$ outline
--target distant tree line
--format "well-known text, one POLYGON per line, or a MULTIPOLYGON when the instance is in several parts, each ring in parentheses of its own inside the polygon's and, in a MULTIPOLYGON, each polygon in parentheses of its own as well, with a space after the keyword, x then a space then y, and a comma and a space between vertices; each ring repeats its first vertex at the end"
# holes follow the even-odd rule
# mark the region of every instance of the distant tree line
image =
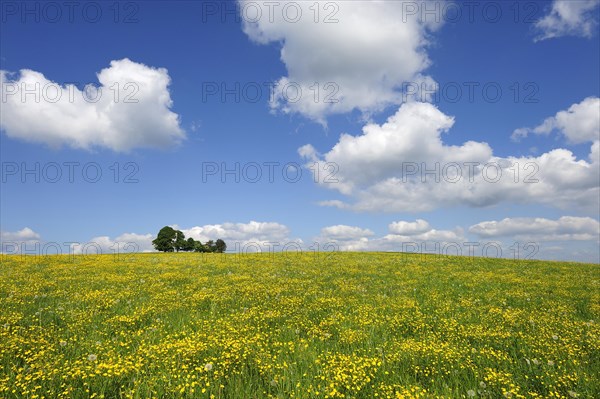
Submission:
POLYGON ((225 242, 221 239, 217 239, 216 241, 210 240, 203 244, 202 242, 197 241, 190 237, 186 241, 184 233, 169 226, 164 226, 159 232, 156 239, 153 240, 152 243, 157 251, 166 252, 177 252, 181 251, 188 252, 219 253, 224 253, 227 247, 225 242))

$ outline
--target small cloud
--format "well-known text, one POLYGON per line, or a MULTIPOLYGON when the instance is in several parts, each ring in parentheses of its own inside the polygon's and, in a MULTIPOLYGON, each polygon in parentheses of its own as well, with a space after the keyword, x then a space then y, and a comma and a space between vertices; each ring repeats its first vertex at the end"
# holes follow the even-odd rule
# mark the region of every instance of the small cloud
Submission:
POLYGON ((0 234, 1 241, 33 241, 41 239, 40 235, 27 226, 21 230, 14 232, 2 231, 0 234))
POLYGON ((538 241, 587 241, 600 239, 600 223, 596 220, 589 217, 581 217, 563 216, 556 220, 541 218, 506 218, 500 221, 486 221, 473 225, 469 228, 469 232, 486 238, 510 237, 520 239, 532 239, 538 241))
POLYGON ((533 128, 519 128, 514 131, 511 137, 512 140, 517 142, 526 137, 531 133, 538 135, 543 135, 547 136, 554 131, 558 132, 566 138, 569 143, 576 144, 600 140, 600 98, 596 97, 588 97, 581 102, 570 106, 567 110, 559 111, 555 116, 547 118, 539 125, 533 128))
POLYGON ((534 26, 538 33, 534 40, 539 41, 566 36, 573 36, 591 38, 597 30, 598 20, 597 22, 595 10, 600 4, 600 0, 554 0, 551 7, 550 13, 536 22, 534 26))
POLYGON ((410 236, 424 233, 431 230, 431 228, 428 222, 422 219, 418 219, 414 222, 410 222, 402 221, 394 222, 389 225, 389 229, 390 233, 401 235, 406 235, 410 236))
POLYGON ((326 227, 321 230, 321 235, 335 240, 349 240, 366 237, 374 235, 373 231, 368 229, 364 229, 357 227, 345 225, 335 225, 326 227))
POLYGON ((31 251, 36 249, 41 241, 41 236, 30 228, 26 227, 20 230, 12 232, 8 231, 0 231, 0 252, 13 254, 15 253, 19 253, 23 250, 31 251))
POLYGON ((196 132, 199 131, 202 125, 201 121, 192 121, 190 125, 190 129, 192 132, 196 132))

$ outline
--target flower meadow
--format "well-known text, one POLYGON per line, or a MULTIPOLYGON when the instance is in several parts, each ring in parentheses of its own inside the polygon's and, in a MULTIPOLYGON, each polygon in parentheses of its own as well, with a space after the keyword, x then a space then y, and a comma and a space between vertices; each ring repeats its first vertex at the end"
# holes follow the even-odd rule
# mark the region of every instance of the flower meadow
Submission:
POLYGON ((33 256, 2 256, 0 271, 0 398, 516 398, 600 398, 600 265, 588 264, 389 253, 171 254, 148 253, 127 255, 33 256))

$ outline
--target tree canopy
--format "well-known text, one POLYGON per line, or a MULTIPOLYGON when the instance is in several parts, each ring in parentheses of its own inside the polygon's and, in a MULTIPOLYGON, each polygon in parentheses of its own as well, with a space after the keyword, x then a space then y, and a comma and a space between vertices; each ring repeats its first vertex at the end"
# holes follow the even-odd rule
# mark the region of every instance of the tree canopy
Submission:
POLYGON ((205 244, 190 237, 186 239, 184 233, 169 226, 164 226, 158 233, 157 238, 152 241, 152 243, 157 251, 166 252, 177 252, 181 251, 188 252, 205 252, 224 253, 227 247, 226 243, 221 239, 207 241, 205 244))
POLYGON ((157 251, 168 252, 173 252, 175 248, 176 232, 173 228, 169 226, 165 226, 160 230, 156 239, 152 241, 154 246, 157 251))

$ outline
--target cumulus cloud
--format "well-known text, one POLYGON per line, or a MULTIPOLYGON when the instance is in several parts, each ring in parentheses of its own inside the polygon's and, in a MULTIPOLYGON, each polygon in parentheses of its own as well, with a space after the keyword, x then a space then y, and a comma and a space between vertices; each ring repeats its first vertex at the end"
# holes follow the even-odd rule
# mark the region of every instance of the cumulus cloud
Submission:
POLYGON ((182 231, 186 237, 191 237, 202 242, 212 240, 223 239, 228 246, 228 250, 256 251, 281 250, 286 245, 296 248, 302 245, 302 241, 298 239, 292 239, 288 236, 290 232, 287 226, 274 222, 263 222, 251 221, 248 223, 227 223, 211 225, 197 226, 186 228, 173 227, 182 231))
POLYGON ((28 227, 26 227, 17 231, 4 231, 0 230, 0 252, 8 254, 21 253, 23 250, 28 251, 35 250, 35 248, 39 246, 41 239, 41 235, 28 227))
MULTIPOLYGON (((486 221, 471 226, 465 235, 463 228, 458 226, 451 230, 433 228, 428 221, 420 219, 414 221, 396 221, 389 224, 389 233, 379 237, 373 234, 357 235, 343 239, 323 233, 331 230, 327 227, 322 229, 320 236, 313 238, 323 248, 330 251, 378 251, 436 255, 459 255, 471 257, 526 259, 546 259, 591 262, 600 262, 600 254, 598 250, 600 230, 598 221, 590 218, 565 216, 555 220, 540 218, 510 218, 499 221, 486 221)), ((353 227, 354 231, 370 231, 359 227, 353 227)))
POLYGON ((36 251, 40 247, 41 241, 41 236, 30 228, 25 226, 23 229, 15 231, 10 231, 0 230, 0 253, 7 254, 14 254, 16 253, 36 251))
MULTIPOLYGON (((181 228, 175 224, 171 227, 182 231, 187 239, 191 237, 204 243, 211 240, 223 239, 228 246, 228 251, 244 252, 294 251, 306 248, 302 240, 297 238, 290 238, 290 232, 288 227, 280 223, 251 221, 247 223, 228 223, 181 228)), ((1 231, 0 242, 3 253, 21 253, 23 248, 29 253, 54 253, 91 255, 96 254, 111 254, 137 252, 155 252, 152 242, 156 236, 155 234, 124 233, 114 238, 106 235, 94 237, 87 241, 73 242, 53 242, 43 241, 39 234, 28 228, 15 232, 1 231)))
POLYGON ((354 226, 342 225, 335 225, 322 228, 319 236, 313 238, 313 246, 316 248, 323 248, 323 250, 338 251, 366 251, 371 250, 371 242, 369 238, 375 234, 370 230, 354 226))
POLYGON ((45 255, 50 254, 83 254, 87 255, 98 254, 114 254, 130 252, 146 252, 155 251, 152 244, 153 234, 146 234, 126 233, 114 238, 107 236, 101 236, 95 237, 87 241, 78 242, 74 241, 68 241, 58 242, 45 240, 37 233, 27 227, 17 232, 1 232, 1 240, 2 252, 8 254, 16 254, 20 253, 29 254, 41 254, 45 255))
POLYGON ((534 128, 520 128, 515 130, 511 137, 515 141, 519 141, 532 133, 539 135, 549 135, 551 132, 556 131, 563 135, 569 143, 576 144, 600 140, 600 98, 596 97, 588 97, 581 102, 570 106, 568 110, 559 111, 555 116, 545 119, 541 124, 534 128))
POLYGON ((363 127, 363 134, 356 136, 342 134, 336 145, 328 152, 321 154, 311 145, 304 145, 298 153, 310 162, 333 163, 336 167, 335 181, 326 181, 311 168, 319 184, 349 197, 351 202, 338 199, 322 201, 323 205, 358 211, 387 212, 422 212, 444 207, 486 207, 504 202, 544 204, 564 208, 575 206, 596 214, 599 205, 600 147, 597 140, 591 145, 589 160, 577 159, 570 150, 556 149, 535 157, 494 157, 492 148, 485 142, 468 141, 460 145, 446 145, 441 136, 453 126, 455 119, 444 114, 431 103, 405 103, 382 125, 371 123, 363 127))
POLYGON ((569 36, 592 37, 598 24, 596 10, 600 4, 600 0, 554 0, 549 13, 535 23, 535 27, 538 33, 534 41, 538 41, 565 36, 569 36))
POLYGON ((0 232, 1 241, 34 241, 40 239, 40 235, 27 226, 21 230, 14 232, 4 231, 0 232))
POLYGON ((344 225, 327 226, 320 231, 322 235, 333 239, 344 240, 354 239, 359 238, 371 236, 374 234, 371 230, 352 226, 344 225))
POLYGON ((127 152, 135 148, 143 147, 164 148, 181 142, 186 136, 180 126, 178 115, 171 111, 172 103, 169 91, 170 78, 166 69, 152 67, 126 59, 111 61, 109 67, 101 70, 97 75, 99 86, 88 84, 81 90, 74 84, 60 84, 49 80, 40 72, 24 69, 17 74, 0 71, 2 110, 1 129, 10 137, 36 143, 43 143, 53 147, 67 146, 80 149, 106 148, 118 152, 127 152))
POLYGON ((572 240, 576 241, 595 240, 600 240, 600 223, 596 220, 589 217, 579 217, 563 216, 556 220, 552 220, 544 218, 506 218, 500 221, 487 221, 479 223, 470 227, 468 231, 482 237, 490 238, 507 237, 512 237, 518 239, 534 239, 538 241, 553 241, 572 240))
POLYGON ((422 219, 418 219, 414 222, 401 221, 393 222, 389 225, 389 231, 394 234, 403 235, 415 235, 424 233, 431 230, 431 228, 428 222, 422 219))
POLYGON ((414 222, 400 221, 389 223, 389 234, 376 238, 371 230, 358 227, 341 225, 335 226, 329 226, 322 229, 320 235, 313 240, 323 245, 328 244, 341 251, 405 251, 409 246, 412 248, 426 242, 442 244, 455 243, 462 243, 465 239, 461 228, 453 230, 437 230, 431 227, 427 221, 420 219, 414 222))
POLYGON ((76 254, 113 254, 133 252, 151 252, 155 250, 151 242, 154 238, 152 234, 146 234, 126 233, 114 238, 107 236, 101 236, 95 237, 88 241, 83 243, 71 243, 71 253, 76 254))
MULTIPOLYGON (((263 10, 260 17, 256 17, 255 3, 251 0, 238 0, 243 20, 243 30, 252 41, 261 44, 276 43, 281 46, 281 59, 287 70, 287 76, 281 77, 276 83, 271 101, 271 109, 289 113, 299 113, 323 124, 327 115, 345 113, 356 109, 368 114, 379 111, 392 104, 399 104, 404 100, 402 92, 404 83, 428 83, 429 87, 434 80, 422 73, 431 63, 425 50, 429 42, 428 33, 435 31, 442 23, 431 18, 420 18, 424 13, 412 12, 417 3, 404 1, 279 2, 279 8, 272 13, 263 10), (320 9, 319 15, 315 15, 315 7, 320 9)), ((419 7, 431 9, 433 1, 418 2, 419 7)))
MULTIPOLYGON (((454 244, 463 245, 466 240, 461 228, 457 228, 454 230, 439 230, 432 228, 427 229, 427 230, 417 234, 395 234, 391 228, 390 233, 379 239, 373 241, 374 247, 380 250, 398 250, 409 245, 431 243, 442 245, 454 244)), ((397 223, 408 223, 406 222, 394 222, 397 223)))

